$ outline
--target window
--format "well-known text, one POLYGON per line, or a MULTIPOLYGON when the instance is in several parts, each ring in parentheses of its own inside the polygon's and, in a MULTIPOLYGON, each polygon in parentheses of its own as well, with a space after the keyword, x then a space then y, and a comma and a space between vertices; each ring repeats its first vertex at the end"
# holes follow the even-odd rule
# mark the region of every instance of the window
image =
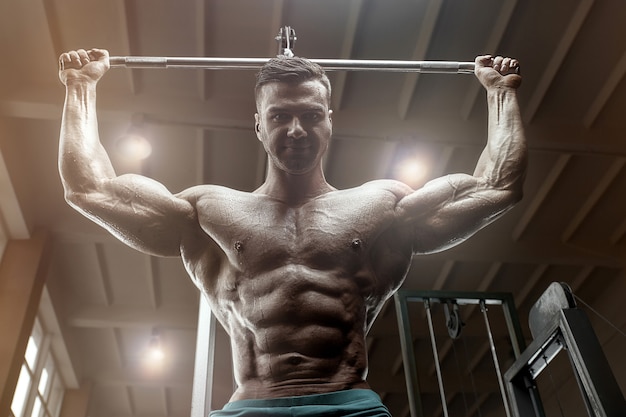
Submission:
POLYGON ((11 405, 9 417, 58 417, 64 390, 64 385, 56 368, 55 360, 50 349, 50 336, 46 334, 39 320, 36 319, 26 350, 24 359, 11 405))

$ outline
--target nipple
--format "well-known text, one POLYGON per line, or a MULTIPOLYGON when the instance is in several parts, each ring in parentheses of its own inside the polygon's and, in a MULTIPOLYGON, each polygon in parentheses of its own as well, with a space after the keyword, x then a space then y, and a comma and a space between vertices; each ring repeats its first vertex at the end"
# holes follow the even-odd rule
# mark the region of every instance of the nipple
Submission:
POLYGON ((234 244, 234 249, 239 253, 241 253, 243 250, 243 243, 240 241, 236 241, 234 244))
POLYGON ((353 250, 357 250, 361 249, 362 245, 362 241, 360 239, 356 238, 354 239, 353 239, 351 243, 351 247, 353 250))

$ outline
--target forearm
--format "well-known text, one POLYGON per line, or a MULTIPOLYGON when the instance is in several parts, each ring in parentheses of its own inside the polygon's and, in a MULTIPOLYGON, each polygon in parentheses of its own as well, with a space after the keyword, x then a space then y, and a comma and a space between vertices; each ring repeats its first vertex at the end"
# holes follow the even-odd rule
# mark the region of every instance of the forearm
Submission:
POLYGON ((488 137, 487 144, 479 160, 473 176, 479 177, 490 187, 498 189, 513 191, 521 196, 522 187, 526 169, 527 159, 527 150, 525 137, 515 89, 506 87, 502 88, 495 87, 487 90, 488 115, 488 137))
POLYGON ((115 173, 109 158, 99 140, 97 116, 96 111, 96 82, 77 82, 67 85, 61 126, 59 156, 59 168, 62 181, 67 195, 85 193, 96 189, 102 181, 114 177, 115 173))

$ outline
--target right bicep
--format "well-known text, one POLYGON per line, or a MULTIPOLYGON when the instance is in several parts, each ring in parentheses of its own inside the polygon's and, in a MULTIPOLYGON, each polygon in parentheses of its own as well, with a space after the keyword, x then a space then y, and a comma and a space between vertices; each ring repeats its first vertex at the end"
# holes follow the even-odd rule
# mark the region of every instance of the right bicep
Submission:
POLYGON ((107 230, 127 245, 146 253, 162 256, 179 256, 183 235, 192 232, 197 225, 195 209, 191 202, 173 195, 164 185, 145 177, 131 174, 127 174, 103 181, 94 189, 88 192, 65 195, 67 201, 86 216, 107 230))

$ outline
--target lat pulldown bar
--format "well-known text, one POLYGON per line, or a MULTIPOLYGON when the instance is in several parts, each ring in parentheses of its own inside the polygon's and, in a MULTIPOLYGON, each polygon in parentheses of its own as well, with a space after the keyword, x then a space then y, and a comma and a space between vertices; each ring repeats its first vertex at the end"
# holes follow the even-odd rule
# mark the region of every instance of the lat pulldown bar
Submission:
MULTIPOLYGON (((329 59, 310 59, 314 62, 329 70, 396 72, 437 73, 462 74, 474 74, 475 62, 437 61, 365 60, 329 59)), ((271 58, 231 58, 209 57, 171 57, 127 56, 112 56, 109 60, 112 68, 185 68, 208 69, 258 69, 271 58)))
MULTIPOLYGON (((316 63, 328 70, 404 72, 474 74, 475 62, 429 61, 362 60, 332 59, 311 59, 316 63)), ((258 69, 266 63, 271 58, 230 58, 208 57, 152 57, 130 56, 112 56, 109 60, 111 67, 140 68, 185 68, 208 69, 258 69)), ((278 44, 278 55, 294 56, 293 51, 297 38, 294 29, 289 26, 281 27, 278 34, 275 38, 278 44)))

